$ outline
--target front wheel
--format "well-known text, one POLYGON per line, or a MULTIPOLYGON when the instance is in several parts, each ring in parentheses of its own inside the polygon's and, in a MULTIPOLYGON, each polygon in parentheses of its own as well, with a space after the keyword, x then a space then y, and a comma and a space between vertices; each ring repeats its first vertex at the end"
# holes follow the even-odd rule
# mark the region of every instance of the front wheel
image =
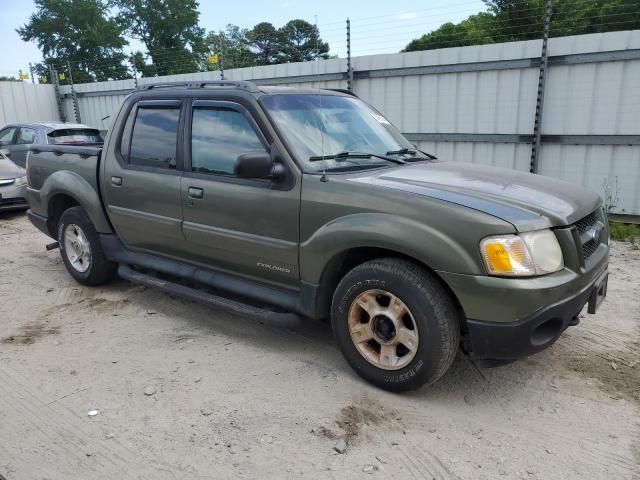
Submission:
POLYGON ((332 327, 338 343, 347 361, 358 374, 373 384, 386 390, 397 391, 411 390, 434 382, 446 372, 455 358, 460 339, 459 314, 450 295, 434 276, 424 268, 410 261, 394 258, 385 258, 367 262, 353 269, 341 280, 334 294, 332 306, 332 327))
POLYGON ((73 207, 65 210, 61 217, 58 229, 58 242, 62 258, 68 271, 79 283, 90 286, 95 286, 103 284, 113 279, 117 271, 117 264, 108 260, 105 255, 97 233, 86 211, 81 207, 73 207))

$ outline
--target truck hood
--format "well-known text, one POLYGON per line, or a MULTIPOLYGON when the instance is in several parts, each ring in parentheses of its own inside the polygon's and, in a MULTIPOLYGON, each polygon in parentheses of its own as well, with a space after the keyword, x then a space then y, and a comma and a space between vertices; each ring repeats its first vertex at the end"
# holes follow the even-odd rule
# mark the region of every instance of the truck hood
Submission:
POLYGON ((439 162, 410 165, 379 171, 364 176, 359 175, 351 180, 391 189, 400 190, 454 203, 480 211, 502 219, 514 225, 518 231, 525 231, 571 224, 592 212, 602 203, 598 194, 579 186, 549 177, 508 169, 480 165, 455 162, 439 162))
POLYGON ((0 158, 0 179, 14 179, 19 177, 25 175, 25 171, 8 159, 4 158, 0 158))

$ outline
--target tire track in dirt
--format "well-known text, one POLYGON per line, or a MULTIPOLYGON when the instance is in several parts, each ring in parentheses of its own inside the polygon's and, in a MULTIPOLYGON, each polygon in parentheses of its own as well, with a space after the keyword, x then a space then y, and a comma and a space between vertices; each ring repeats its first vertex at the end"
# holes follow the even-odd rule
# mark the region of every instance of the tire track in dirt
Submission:
MULTIPOLYGON (((532 414, 530 419, 525 416, 505 427, 505 418, 497 414, 488 422, 486 415, 480 420, 467 412, 466 417, 468 421, 466 430, 475 429, 482 429, 484 439, 500 437, 498 441, 502 445, 521 444, 525 442, 529 451, 536 449, 542 453, 558 444, 574 445, 573 451, 569 454, 574 464, 584 466, 586 470, 596 469, 600 471, 604 469, 610 470, 612 474, 611 478, 626 478, 635 472, 640 473, 640 469, 631 456, 625 456, 626 451, 620 449, 608 442, 603 442, 602 437, 606 432, 599 432, 601 425, 589 418, 582 418, 578 426, 571 420, 565 420, 558 414, 551 418, 532 414)), ((403 410, 403 418, 413 424, 425 423, 433 418, 411 408, 409 412, 403 410)), ((616 434, 633 439, 637 432, 636 425, 630 422, 626 431, 616 430, 616 434)), ((464 433, 465 428, 454 424, 453 430, 464 433)), ((549 461, 558 461, 559 457, 549 457, 549 461)))
POLYGON ((414 479, 453 480, 457 479, 437 456, 420 448, 409 440, 404 433, 405 427, 402 423, 399 413, 378 402, 365 397, 354 403, 342 408, 338 417, 335 422, 344 434, 337 433, 332 430, 326 429, 320 432, 325 436, 332 439, 343 438, 356 448, 362 441, 361 437, 365 429, 374 434, 385 447, 390 460, 395 461, 403 465, 414 479))
MULTIPOLYGON (((72 470, 76 478, 131 478, 128 474, 132 470, 136 472, 136 478, 152 479, 167 478, 181 478, 177 471, 159 460, 148 456, 142 457, 128 449, 114 439, 107 441, 102 440, 98 431, 91 432, 91 427, 70 411, 54 401, 27 389, 7 367, 3 366, 0 369, 0 387, 6 400, 3 407, 6 415, 12 418, 17 431, 28 429, 37 431, 38 443, 46 445, 50 452, 56 456, 58 460, 63 458, 73 466, 72 470)), ((31 478, 28 474, 25 478, 31 478)))

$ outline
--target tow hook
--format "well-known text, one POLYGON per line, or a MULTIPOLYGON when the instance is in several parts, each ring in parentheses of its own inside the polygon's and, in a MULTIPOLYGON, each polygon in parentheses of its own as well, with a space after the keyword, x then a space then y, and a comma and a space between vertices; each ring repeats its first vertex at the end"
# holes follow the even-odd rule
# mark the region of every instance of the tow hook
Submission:
POLYGON ((45 249, 48 251, 60 248, 59 247, 59 242, 54 242, 46 245, 45 249))

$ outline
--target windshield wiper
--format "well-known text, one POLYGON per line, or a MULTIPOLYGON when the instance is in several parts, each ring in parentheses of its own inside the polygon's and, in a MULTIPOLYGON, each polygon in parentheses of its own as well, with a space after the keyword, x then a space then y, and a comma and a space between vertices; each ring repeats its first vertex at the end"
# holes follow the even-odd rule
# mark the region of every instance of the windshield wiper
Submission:
POLYGON ((394 150, 386 152, 386 155, 414 155, 418 152, 416 150, 407 148, 403 148, 398 150, 394 150))
POLYGON ((342 159, 357 158, 361 158, 365 159, 370 158, 377 158, 385 160, 392 163, 399 164, 403 164, 407 163, 403 160, 389 157, 372 153, 356 152, 343 151, 333 155, 312 156, 307 159, 311 162, 327 160, 334 160, 338 161, 342 159))
POLYGON ((402 149, 391 151, 386 152, 386 155, 416 155, 417 151, 424 155, 429 159, 431 160, 435 160, 438 158, 437 157, 421 150, 406 148, 402 148, 402 149))

